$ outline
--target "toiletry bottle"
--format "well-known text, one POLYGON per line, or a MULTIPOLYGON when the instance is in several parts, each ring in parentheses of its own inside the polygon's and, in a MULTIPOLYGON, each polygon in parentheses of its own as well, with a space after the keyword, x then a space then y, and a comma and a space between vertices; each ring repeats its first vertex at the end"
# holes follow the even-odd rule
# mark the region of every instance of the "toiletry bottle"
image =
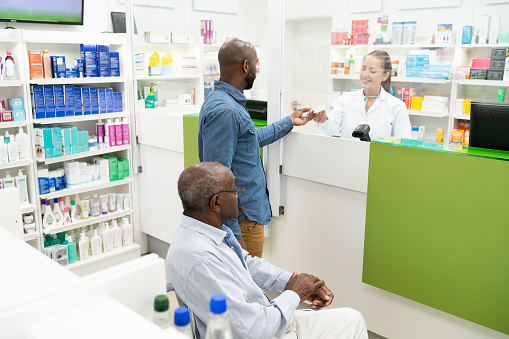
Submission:
POLYGON ((115 201, 115 197, 116 197, 115 193, 109 193, 108 196, 109 212, 111 213, 115 212, 115 206, 116 208, 115 201))
POLYGON ((15 187, 15 179, 10 175, 10 171, 8 171, 6 172, 6 176, 3 180, 3 187, 6 188, 11 188, 15 187))
POLYGON ((16 133, 15 140, 18 144, 19 154, 19 159, 21 160, 25 160, 29 159, 29 139, 28 134, 24 132, 22 127, 19 127, 19 131, 17 135, 16 133))
POLYGON ((82 220, 83 216, 81 205, 81 202, 78 194, 75 194, 74 198, 76 209, 77 218, 82 220))
POLYGON ((94 194, 92 202, 92 216, 95 217, 99 216, 100 214, 100 202, 98 197, 97 194, 94 194))
POLYGON ((58 199, 58 203, 59 207, 63 214, 65 211, 65 206, 64 202, 63 197, 59 197, 58 199))
POLYGON ((69 264, 75 263, 77 259, 76 249, 76 245, 72 240, 72 236, 69 236, 67 245, 68 251, 68 256, 69 264))
POLYGON ((162 75, 172 75, 173 73, 173 58, 172 54, 168 51, 166 51, 166 53, 162 58, 161 65, 162 71, 162 75))
POLYGON ((85 233, 86 232, 82 231, 79 241, 79 248, 80 260, 86 260, 88 257, 89 250, 90 244, 89 239, 85 233))
POLYGON ((45 219, 44 218, 46 207, 46 201, 45 199, 41 199, 41 219, 45 219))
POLYGON ((43 66, 44 78, 52 78, 52 75, 51 58, 48 50, 43 50, 43 66))
POLYGON ((129 122, 127 118, 128 117, 124 117, 122 121, 122 130, 123 144, 125 145, 129 145, 130 143, 130 131, 129 122))
POLYGON ((6 137, 3 139, 5 140, 9 139, 8 146, 9 163, 10 162, 20 161, 19 160, 19 150, 18 143, 10 139, 14 139, 9 136, 7 130, 6 132, 6 137))
POLYGON ((66 225, 70 224, 71 222, 70 213, 69 215, 69 210, 66 206, 64 209, 63 220, 63 224, 66 225))
POLYGON ((113 250, 118 249, 122 247, 122 233, 121 229, 118 225, 116 220, 114 219, 112 222, 113 242, 113 250))
POLYGON ((115 141, 116 141, 115 145, 117 146, 121 146, 123 142, 122 131, 122 124, 119 117, 114 120, 115 136, 115 141))
POLYGON ((105 147, 104 142, 105 144, 105 124, 103 120, 101 118, 96 125, 97 140, 98 144, 98 149, 101 149, 105 147))
POLYGON ((132 225, 131 225, 126 217, 125 217, 121 220, 123 220, 123 224, 121 228, 122 229, 123 241, 123 246, 127 246, 131 244, 132 244, 132 236, 133 238, 132 231, 132 225))
POLYGON ((166 295, 162 294, 157 296, 154 301, 154 314, 153 323, 160 327, 164 329, 171 327, 172 321, 169 312, 169 301, 166 295))
POLYGON ((105 225, 105 228, 103 232, 103 236, 104 252, 109 252, 113 250, 113 232, 110 228, 107 222, 105 225))
POLYGON ((102 214, 104 215, 108 214, 108 195, 102 195, 100 196, 101 210, 102 214))
POLYGON ((4 80, 15 80, 17 79, 15 62, 13 57, 12 56, 10 51, 6 51, 7 55, 5 59, 5 63, 4 80))
POLYGON ((129 193, 125 193, 123 196, 123 210, 126 211, 130 209, 130 195, 129 193))
POLYGON ((91 239, 92 255, 92 256, 96 256, 102 253, 102 242, 101 238, 98 234, 97 230, 94 231, 94 235, 91 239))
POLYGON ((119 193, 117 193, 116 196, 116 211, 122 211, 123 209, 123 194, 119 193))
POLYGON ((49 198, 45 203, 46 205, 44 217, 43 222, 43 227, 44 229, 48 229, 54 227, 55 225, 56 220, 55 216, 51 210, 51 204, 49 198))
POLYGON ((20 169, 17 177, 15 177, 16 186, 18 187, 20 198, 21 205, 28 205, 29 203, 28 191, 27 186, 26 175, 23 174, 23 170, 21 169, 20 169))
POLYGON ((105 140, 107 139, 109 140, 105 141, 106 145, 106 147, 112 147, 116 146, 116 141, 115 136, 116 138, 116 132, 115 125, 112 121, 112 119, 107 119, 106 125, 105 126, 106 136, 105 140))
POLYGON ((69 196, 66 196, 64 199, 64 207, 66 207, 70 210, 68 211, 71 212, 71 201, 69 196))
POLYGON ((70 211, 71 222, 73 222, 73 223, 78 221, 79 217, 78 217, 76 205, 74 200, 72 200, 71 203, 71 213, 70 211))
POLYGON ((0 163, 7 163, 9 162, 8 155, 8 146, 4 141, 4 137, 2 136, 0 136, 0 163))
POLYGON ((54 204, 53 213, 55 216, 55 226, 59 226, 63 225, 63 217, 64 217, 62 212, 60 209, 58 202, 58 198, 55 198, 54 200, 54 204))
POLYGON ((80 202, 81 206, 82 216, 83 220, 87 220, 89 218, 90 206, 90 202, 88 198, 85 198, 80 202))

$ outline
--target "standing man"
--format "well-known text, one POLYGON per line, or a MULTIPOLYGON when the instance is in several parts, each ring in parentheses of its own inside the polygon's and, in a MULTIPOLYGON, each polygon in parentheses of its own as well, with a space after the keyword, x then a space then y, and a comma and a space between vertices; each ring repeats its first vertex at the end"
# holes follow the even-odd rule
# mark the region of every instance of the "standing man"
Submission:
POLYGON ((222 45, 218 53, 221 74, 219 81, 214 81, 214 90, 208 95, 203 104, 199 116, 199 132, 198 137, 199 157, 201 162, 218 162, 231 169, 237 179, 237 185, 245 188, 246 194, 239 196, 239 218, 228 220, 225 224, 230 227, 241 245, 245 249, 253 256, 262 257, 264 239, 264 226, 270 222, 271 212, 265 175, 260 154, 260 148, 276 141, 283 137, 292 130, 294 126, 300 126, 306 124, 312 117, 312 112, 308 113, 310 118, 301 116, 310 108, 301 109, 275 123, 257 129, 251 119, 245 105, 247 99, 243 94, 243 90, 252 88, 256 75, 257 53, 252 44, 235 38, 229 40, 222 45))

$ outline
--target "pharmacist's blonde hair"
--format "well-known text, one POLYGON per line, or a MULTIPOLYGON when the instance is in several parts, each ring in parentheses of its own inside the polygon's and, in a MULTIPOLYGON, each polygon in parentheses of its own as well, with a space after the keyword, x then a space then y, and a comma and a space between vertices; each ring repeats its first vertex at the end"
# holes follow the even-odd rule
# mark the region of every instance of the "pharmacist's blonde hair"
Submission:
POLYGON ((392 70, 392 64, 391 59, 389 55, 386 51, 378 50, 376 50, 369 53, 368 56, 372 56, 376 57, 383 62, 383 69, 384 71, 389 73, 389 74, 388 78, 384 81, 382 82, 382 86, 386 92, 390 93, 391 74, 392 70))

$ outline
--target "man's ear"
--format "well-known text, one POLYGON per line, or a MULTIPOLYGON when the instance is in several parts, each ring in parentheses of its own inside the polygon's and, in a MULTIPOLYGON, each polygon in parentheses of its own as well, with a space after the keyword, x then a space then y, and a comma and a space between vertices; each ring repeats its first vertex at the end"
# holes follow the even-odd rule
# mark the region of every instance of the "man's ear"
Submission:
POLYGON ((211 199, 209 205, 209 206, 214 212, 219 213, 221 209, 220 195, 214 195, 211 199))
POLYGON ((247 60, 245 60, 242 64, 242 70, 245 71, 243 72, 247 74, 249 70, 249 64, 247 60))

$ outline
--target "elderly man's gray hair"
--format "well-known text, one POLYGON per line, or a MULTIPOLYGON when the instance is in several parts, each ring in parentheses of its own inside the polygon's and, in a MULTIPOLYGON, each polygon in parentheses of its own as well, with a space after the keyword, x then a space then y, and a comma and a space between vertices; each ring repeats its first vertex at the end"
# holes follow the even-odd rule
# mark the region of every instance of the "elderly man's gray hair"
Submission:
POLYGON ((185 213, 203 213, 208 209, 210 198, 216 193, 223 189, 224 173, 223 166, 218 163, 202 163, 193 165, 182 173, 178 182, 178 191, 183 207, 185 213))

